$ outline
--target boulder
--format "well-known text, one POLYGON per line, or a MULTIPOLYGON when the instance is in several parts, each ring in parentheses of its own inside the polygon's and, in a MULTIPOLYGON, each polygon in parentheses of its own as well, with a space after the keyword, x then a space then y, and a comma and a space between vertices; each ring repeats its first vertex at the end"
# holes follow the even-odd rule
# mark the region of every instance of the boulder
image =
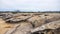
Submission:
POLYGON ((31 24, 27 22, 21 22, 20 25, 15 28, 13 28, 6 32, 5 34, 30 34, 31 29, 33 28, 31 24))
POLYGON ((6 20, 6 22, 15 23, 16 23, 20 22, 25 21, 31 17, 32 16, 17 16, 19 17, 14 17, 6 20))
POLYGON ((32 16, 34 17, 29 18, 27 21, 31 23, 33 26, 33 27, 37 27, 43 25, 41 24, 45 24, 45 18, 37 16, 32 16))
POLYGON ((47 29, 55 29, 60 28, 60 20, 56 21, 54 21, 43 25, 32 30, 31 32, 41 31, 47 29))
POLYGON ((13 14, 11 13, 1 13, 0 16, 2 16, 1 19, 2 17, 5 21, 5 19, 9 19, 13 17, 13 14))

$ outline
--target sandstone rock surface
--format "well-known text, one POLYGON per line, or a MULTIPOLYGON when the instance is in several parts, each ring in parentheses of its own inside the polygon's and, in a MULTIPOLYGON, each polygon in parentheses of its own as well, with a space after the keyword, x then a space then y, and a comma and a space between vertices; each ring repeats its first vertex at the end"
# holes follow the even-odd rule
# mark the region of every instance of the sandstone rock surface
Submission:
POLYGON ((0 13, 0 34, 60 34, 60 14, 58 13, 13 13, 15 14, 11 13, 0 13))

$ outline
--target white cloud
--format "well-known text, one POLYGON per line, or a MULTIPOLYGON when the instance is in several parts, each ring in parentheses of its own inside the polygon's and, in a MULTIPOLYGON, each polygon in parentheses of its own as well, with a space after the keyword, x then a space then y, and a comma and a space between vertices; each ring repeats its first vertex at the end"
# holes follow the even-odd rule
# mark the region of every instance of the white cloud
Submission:
POLYGON ((54 11, 59 10, 60 12, 60 1, 58 0, 0 0, 0 9, 9 9, 13 10, 14 9, 27 10, 41 10, 42 11, 47 10, 45 11, 49 10, 54 11))

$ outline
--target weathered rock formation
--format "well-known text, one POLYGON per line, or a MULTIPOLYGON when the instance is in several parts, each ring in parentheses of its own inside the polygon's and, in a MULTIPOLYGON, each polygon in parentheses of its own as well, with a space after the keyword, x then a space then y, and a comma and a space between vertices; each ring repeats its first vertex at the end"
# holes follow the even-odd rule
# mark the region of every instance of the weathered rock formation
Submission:
POLYGON ((10 13, 0 13, 0 31, 1 33, 0 34, 60 34, 60 14, 56 13, 14 13, 16 14, 10 13))
MULTIPOLYGON (((31 32, 35 33, 34 32, 38 32, 39 31, 41 32, 41 31, 44 31, 44 32, 47 31, 47 32, 51 30, 55 30, 57 29, 60 28, 60 20, 48 23, 41 26, 40 27, 38 27, 32 30, 31 32), (49 30, 47 31, 47 30, 49 30)), ((58 34, 58 33, 57 33, 58 34)))

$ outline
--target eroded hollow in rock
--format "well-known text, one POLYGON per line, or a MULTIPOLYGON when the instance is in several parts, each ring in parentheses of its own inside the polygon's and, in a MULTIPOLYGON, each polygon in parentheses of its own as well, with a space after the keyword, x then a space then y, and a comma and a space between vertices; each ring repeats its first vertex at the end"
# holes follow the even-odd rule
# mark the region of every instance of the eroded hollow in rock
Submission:
POLYGON ((35 32, 31 34, 45 34, 43 32, 39 33, 40 32, 35 32))
POLYGON ((30 33, 33 34, 39 34, 39 32, 32 32, 34 33, 30 33))

